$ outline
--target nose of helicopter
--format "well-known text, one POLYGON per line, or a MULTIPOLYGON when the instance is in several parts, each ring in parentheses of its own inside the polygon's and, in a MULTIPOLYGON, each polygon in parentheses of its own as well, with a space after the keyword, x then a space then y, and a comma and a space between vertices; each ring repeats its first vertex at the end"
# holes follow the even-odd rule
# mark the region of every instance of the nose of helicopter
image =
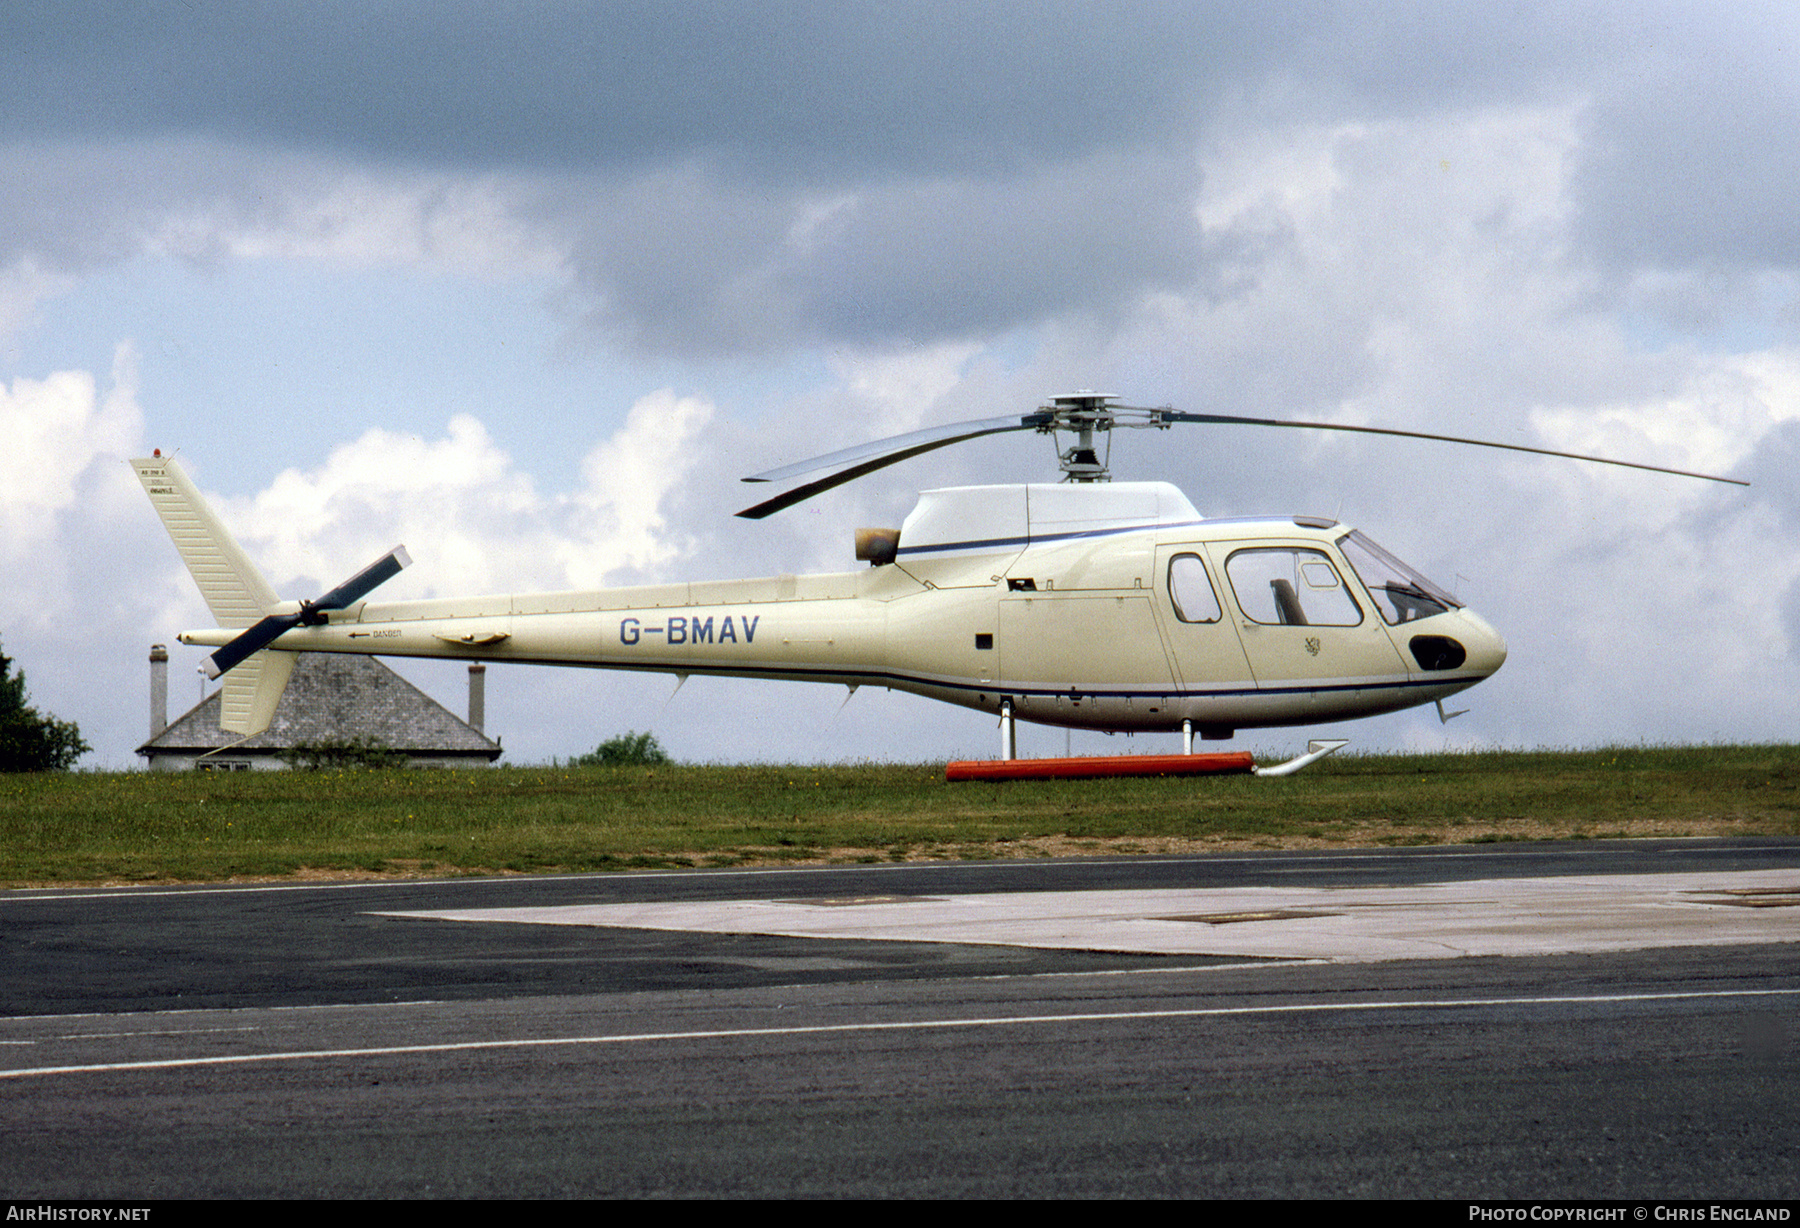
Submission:
POLYGON ((1507 658, 1507 647, 1504 639, 1494 627, 1472 611, 1465 608, 1457 612, 1463 623, 1462 633, 1457 638, 1461 640, 1467 653, 1464 668, 1478 672, 1485 678, 1499 669, 1507 658))

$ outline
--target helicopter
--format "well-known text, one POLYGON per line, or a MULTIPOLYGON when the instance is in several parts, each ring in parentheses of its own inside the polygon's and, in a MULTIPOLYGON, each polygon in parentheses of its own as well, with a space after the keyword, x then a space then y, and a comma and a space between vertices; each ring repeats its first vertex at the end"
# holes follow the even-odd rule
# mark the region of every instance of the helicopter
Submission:
POLYGON ((1182 732, 1184 750, 1249 729, 1339 722, 1432 703, 1447 722, 1443 701, 1494 674, 1508 655, 1502 635, 1450 593, 1352 527, 1321 517, 1206 518, 1169 482, 1110 480, 1110 432, 1190 424, 1341 431, 1489 447, 1744 485, 1735 479, 1546 449, 1388 428, 1120 406, 1113 395, 1085 391, 1052 398, 1032 412, 919 430, 744 478, 756 484, 819 476, 737 513, 757 520, 894 463, 967 440, 1014 431, 1074 437, 1058 454, 1062 482, 927 489, 898 529, 857 529, 854 572, 377 603, 368 594, 412 562, 402 545, 317 599, 282 601, 171 456, 131 461, 218 626, 179 633, 181 643, 215 648, 203 670, 222 681, 221 728, 247 739, 268 727, 299 652, 327 652, 541 664, 654 672, 888 687, 998 716, 1003 760, 1017 757, 1016 721, 1112 732, 1182 732))

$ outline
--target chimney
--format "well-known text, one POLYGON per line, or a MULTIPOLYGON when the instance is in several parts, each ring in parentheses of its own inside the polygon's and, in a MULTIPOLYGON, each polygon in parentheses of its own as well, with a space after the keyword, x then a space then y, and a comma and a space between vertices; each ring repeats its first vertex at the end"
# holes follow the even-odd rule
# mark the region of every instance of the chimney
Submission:
POLYGON ((468 670, 469 678, 468 723, 477 733, 482 733, 485 719, 485 681, 486 665, 477 662, 469 665, 468 670))
POLYGON ((150 740, 158 736, 168 727, 168 654, 165 646, 161 643, 152 645, 150 652, 150 740))

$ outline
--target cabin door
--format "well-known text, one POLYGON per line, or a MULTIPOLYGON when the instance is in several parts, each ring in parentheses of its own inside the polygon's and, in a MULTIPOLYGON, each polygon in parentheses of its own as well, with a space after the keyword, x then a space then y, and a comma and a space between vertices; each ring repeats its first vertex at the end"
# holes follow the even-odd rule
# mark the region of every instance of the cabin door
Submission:
POLYGON ((1157 608, 1162 617, 1169 653, 1182 686, 1188 694, 1239 693, 1255 687, 1253 674, 1232 618, 1226 616, 1228 598, 1222 597, 1218 574, 1207 558, 1204 544, 1179 544, 1157 548, 1157 608))
POLYGON ((1222 577, 1223 600, 1230 601, 1245 656, 1261 690, 1307 690, 1312 683, 1335 691, 1360 682, 1375 684, 1405 679, 1408 672, 1374 609, 1366 610, 1346 582, 1344 564, 1316 543, 1285 545, 1225 542, 1208 544, 1208 557, 1215 577, 1222 577))

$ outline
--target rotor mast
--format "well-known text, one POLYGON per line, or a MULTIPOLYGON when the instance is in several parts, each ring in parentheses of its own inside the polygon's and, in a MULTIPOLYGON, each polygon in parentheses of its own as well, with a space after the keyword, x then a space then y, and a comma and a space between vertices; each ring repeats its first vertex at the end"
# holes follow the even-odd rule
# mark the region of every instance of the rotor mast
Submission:
POLYGON ((1117 396, 1083 390, 1076 393, 1057 396, 1041 407, 1037 416, 1044 419, 1036 428, 1043 433, 1069 432, 1077 437, 1071 447, 1058 453, 1058 461, 1066 482, 1087 483, 1111 481, 1109 469, 1111 432, 1115 427, 1168 427, 1163 411, 1114 405, 1117 396), (1107 435, 1105 455, 1095 446, 1096 432, 1107 435), (1127 421, 1126 417, 1142 420, 1127 421))

